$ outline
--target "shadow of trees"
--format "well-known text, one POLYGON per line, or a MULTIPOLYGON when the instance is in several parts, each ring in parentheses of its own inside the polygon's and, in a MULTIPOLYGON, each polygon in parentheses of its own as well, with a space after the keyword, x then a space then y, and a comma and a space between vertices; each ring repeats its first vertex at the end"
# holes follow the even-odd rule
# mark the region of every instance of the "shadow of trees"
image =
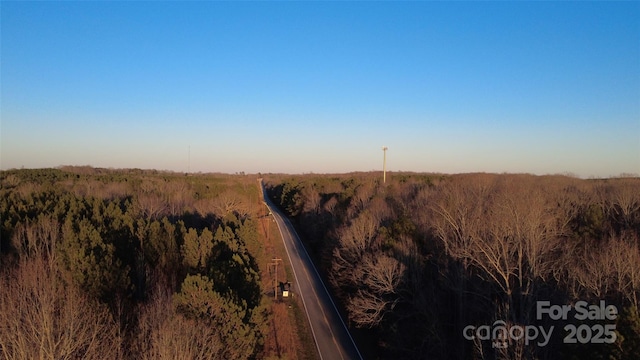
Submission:
POLYGON ((633 359, 640 337, 637 306, 640 289, 640 178, 583 180, 562 176, 471 174, 448 176, 409 173, 392 175, 385 185, 373 174, 281 176, 267 182, 269 196, 289 214, 343 307, 352 327, 362 329, 372 341, 368 353, 370 358, 513 359, 552 358, 633 359), (582 300, 594 305, 603 300, 617 307, 621 314, 615 322, 619 341, 612 345, 563 344, 563 325, 580 323, 537 318, 537 302, 542 300, 562 305, 582 300), (466 326, 491 325, 502 320, 507 330, 517 326, 555 327, 556 333, 547 346, 528 346, 522 341, 512 341, 502 348, 492 341, 468 340, 462 335, 466 326))
MULTIPOLYGON (((257 262, 246 246, 258 242, 257 224, 252 213, 251 197, 258 193, 255 181, 245 177, 231 178, 208 176, 185 177, 179 174, 96 170, 89 169, 8 170, 0 174, 0 208, 2 240, 0 254, 4 274, 20 273, 21 269, 36 260, 60 269, 53 274, 68 288, 87 295, 88 299, 109 309, 111 318, 119 327, 116 337, 109 338, 120 344, 114 358, 150 358, 150 354, 167 353, 169 346, 184 346, 198 358, 246 359, 256 356, 260 350, 263 324, 268 320, 261 304, 260 274, 257 262), (201 331, 195 340, 179 334, 190 326, 214 327, 215 332, 201 331), (168 318, 163 318, 159 311, 168 307, 172 309, 168 318), (207 348, 207 353, 195 351, 198 344, 207 348), (183 342, 169 341, 172 336, 183 342), (145 331, 146 337, 137 336, 145 331)), ((10 340, 0 334, 0 352, 16 346, 16 341, 29 341, 29 334, 22 333, 10 340)), ((6 302, 19 293, 2 293, 0 297, 6 302)), ((90 317, 92 308, 84 308, 80 311, 90 317)), ((40 344, 32 344, 37 350, 40 344)))

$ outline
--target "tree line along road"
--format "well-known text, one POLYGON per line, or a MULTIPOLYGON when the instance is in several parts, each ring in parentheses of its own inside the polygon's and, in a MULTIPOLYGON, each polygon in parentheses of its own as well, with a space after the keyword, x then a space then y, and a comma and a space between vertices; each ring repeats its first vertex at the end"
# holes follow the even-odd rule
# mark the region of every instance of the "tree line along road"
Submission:
POLYGON ((363 359, 320 276, 289 219, 270 201, 261 182, 261 186, 265 202, 278 226, 292 267, 299 294, 302 300, 311 328, 314 339, 321 359, 325 360, 344 359, 363 359))

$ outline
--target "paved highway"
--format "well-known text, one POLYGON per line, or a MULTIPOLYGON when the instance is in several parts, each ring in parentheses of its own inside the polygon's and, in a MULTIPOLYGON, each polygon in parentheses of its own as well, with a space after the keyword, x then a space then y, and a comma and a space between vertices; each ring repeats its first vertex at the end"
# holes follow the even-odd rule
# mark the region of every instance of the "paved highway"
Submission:
POLYGON ((351 359, 363 359, 324 284, 308 254, 290 221, 273 204, 267 196, 263 186, 264 200, 272 213, 283 239, 289 260, 292 266, 297 286, 297 295, 301 296, 321 360, 351 359))

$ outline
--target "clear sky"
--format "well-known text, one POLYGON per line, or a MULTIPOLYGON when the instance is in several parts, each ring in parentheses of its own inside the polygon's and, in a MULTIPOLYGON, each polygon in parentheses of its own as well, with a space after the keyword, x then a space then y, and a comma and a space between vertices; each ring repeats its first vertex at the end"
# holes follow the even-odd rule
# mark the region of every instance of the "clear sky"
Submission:
POLYGON ((190 171, 319 173, 379 170, 382 166, 382 145, 388 146, 388 170, 453 173, 482 171, 487 172, 572 173, 585 177, 640 173, 640 2, 81 2, 1 2, 1 15, 1 169, 85 165, 120 168, 151 168, 180 171, 190 171))

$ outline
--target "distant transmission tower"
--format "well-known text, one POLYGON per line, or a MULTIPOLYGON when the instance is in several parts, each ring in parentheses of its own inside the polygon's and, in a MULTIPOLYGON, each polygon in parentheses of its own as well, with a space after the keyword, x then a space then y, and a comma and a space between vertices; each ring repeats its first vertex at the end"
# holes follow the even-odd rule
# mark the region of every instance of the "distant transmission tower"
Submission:
POLYGON ((383 183, 386 183, 386 152, 388 149, 388 147, 386 146, 382 146, 383 154, 383 183))
POLYGON ((188 147, 188 169, 187 173, 190 173, 190 144, 188 147))

